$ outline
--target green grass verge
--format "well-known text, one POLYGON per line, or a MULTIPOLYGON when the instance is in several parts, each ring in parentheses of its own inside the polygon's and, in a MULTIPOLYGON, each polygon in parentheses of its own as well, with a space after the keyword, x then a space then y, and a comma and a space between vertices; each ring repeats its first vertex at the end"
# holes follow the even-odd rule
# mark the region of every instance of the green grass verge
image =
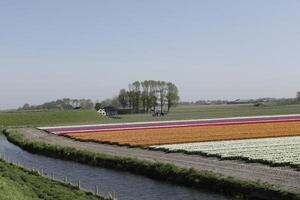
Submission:
POLYGON ((46 111, 34 112, 30 111, 14 112, 0 112, 0 126, 6 127, 11 126, 49 126, 58 125, 81 124, 106 123, 134 122, 143 121, 172 120, 194 119, 215 118, 229 117, 248 116, 264 115, 287 114, 300 114, 300 104, 285 105, 269 104, 264 105, 266 106, 256 107, 252 105, 222 105, 214 106, 216 105, 208 106, 180 106, 172 109, 168 115, 164 117, 152 117, 151 114, 137 114, 121 115, 120 118, 111 118, 100 116, 93 110, 82 110, 60 111, 46 111))
POLYGON ((221 160, 234 160, 243 161, 247 163, 258 163, 266 165, 273 167, 290 167, 298 171, 300 171, 300 165, 288 162, 278 163, 261 159, 252 159, 245 157, 240 156, 224 157, 218 154, 211 154, 200 151, 194 151, 192 152, 184 150, 171 150, 164 148, 156 148, 139 145, 123 144, 116 142, 103 141, 99 141, 92 139, 85 139, 73 138, 72 136, 68 135, 64 135, 64 137, 77 141, 82 142, 90 142, 102 144, 116 145, 119 146, 125 146, 129 148, 135 148, 146 149, 154 151, 161 151, 167 153, 182 153, 188 155, 198 155, 206 157, 212 157, 217 158, 221 160))
POLYGON ((81 190, 77 187, 66 184, 43 177, 39 175, 35 172, 32 172, 5 162, 2 160, 0 160, 0 199, 3 200, 61 200, 104 200, 108 198, 94 196, 92 193, 81 190))
POLYGON ((224 194, 229 196, 238 197, 245 199, 266 200, 266 199, 281 200, 300 200, 300 195, 289 191, 283 191, 274 186, 258 182, 243 181, 230 177, 225 177, 214 173, 182 168, 169 164, 155 162, 151 162, 137 159, 113 156, 80 150, 74 148, 52 145, 40 142, 30 141, 14 130, 7 130, 3 132, 7 137, 9 141, 30 152, 52 157, 79 162, 85 164, 107 168, 127 171, 133 173, 143 175, 155 179, 179 184, 224 194))

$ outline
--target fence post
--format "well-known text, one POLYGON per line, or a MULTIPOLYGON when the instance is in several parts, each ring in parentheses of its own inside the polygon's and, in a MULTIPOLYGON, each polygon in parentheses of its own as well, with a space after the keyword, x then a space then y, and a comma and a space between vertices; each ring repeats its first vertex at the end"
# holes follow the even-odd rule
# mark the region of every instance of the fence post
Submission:
POLYGON ((99 189, 98 185, 96 185, 95 192, 96 195, 100 194, 99 193, 99 189))

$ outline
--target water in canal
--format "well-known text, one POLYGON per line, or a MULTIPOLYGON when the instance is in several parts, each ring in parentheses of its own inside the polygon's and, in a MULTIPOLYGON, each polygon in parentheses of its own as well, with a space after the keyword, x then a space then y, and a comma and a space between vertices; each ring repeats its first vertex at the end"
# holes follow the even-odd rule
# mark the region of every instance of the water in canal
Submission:
POLYGON ((42 170, 45 175, 50 176, 54 173, 55 179, 64 180, 66 176, 70 183, 77 184, 79 179, 81 187, 94 192, 97 184, 99 187, 99 192, 104 195, 107 195, 114 192, 118 200, 138 200, 136 199, 151 200, 163 199, 168 200, 182 200, 186 199, 191 200, 229 200, 229 198, 220 195, 202 192, 198 190, 176 185, 166 183, 150 179, 146 177, 118 171, 84 165, 79 163, 51 158, 34 154, 32 154, 21 149, 17 146, 7 141, 6 137, 0 133, 0 154, 5 157, 6 160, 21 164, 24 168, 42 170))

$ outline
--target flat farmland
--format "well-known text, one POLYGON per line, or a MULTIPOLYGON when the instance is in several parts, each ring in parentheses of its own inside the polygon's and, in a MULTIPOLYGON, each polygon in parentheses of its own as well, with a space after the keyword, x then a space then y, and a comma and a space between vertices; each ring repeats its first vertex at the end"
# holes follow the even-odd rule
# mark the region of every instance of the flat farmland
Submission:
MULTIPOLYGON (((213 157, 209 157, 201 155, 188 155, 177 152, 172 153, 168 153, 161 151, 154 151, 149 149, 133 148, 128 147, 90 142, 84 142, 73 140, 72 139, 54 134, 50 134, 45 131, 32 128, 17 128, 16 131, 23 136, 25 140, 45 143, 49 145, 61 146, 75 148, 79 150, 83 150, 89 152, 112 155, 117 157, 122 156, 129 158, 145 160, 150 161, 174 164, 177 166, 187 168, 192 168, 203 171, 210 171, 227 176, 233 177, 244 180, 250 180, 255 181, 259 180, 264 183, 266 182, 273 185, 279 185, 280 188, 284 188, 289 190, 300 191, 300 176, 299 172, 289 167, 276 167, 254 163, 247 163, 234 160, 221 160, 213 157)), ((287 149, 290 146, 286 145, 287 149)))
POLYGON ((246 139, 270 137, 296 136, 300 135, 300 115, 286 115, 284 116, 247 117, 241 118, 228 118, 218 119, 196 120, 173 121, 163 122, 139 123, 112 124, 100 125, 75 126, 55 127, 48 127, 40 128, 54 134, 62 135, 66 135, 74 139, 113 143, 124 144, 134 146, 144 146, 166 144, 170 144, 194 142, 246 139))
POLYGON ((58 111, 49 111, 45 110, 35 111, 24 111, 4 112, 0 112, 0 126, 6 127, 9 126, 11 127, 16 126, 20 127, 23 126, 46 126, 69 125, 73 125, 92 124, 99 123, 103 124, 112 123, 137 122, 160 121, 194 119, 201 119, 233 117, 246 116, 275 115, 296 114, 300 113, 300 104, 286 105, 282 105, 267 103, 264 105, 259 107, 255 107, 251 104, 247 105, 224 105, 192 106, 180 106, 173 108, 167 116, 161 118, 159 117, 152 117, 151 114, 133 114, 121 115, 116 118, 109 118, 101 116, 93 110, 80 110, 58 111))
POLYGON ((281 115, 277 116, 268 116, 229 118, 210 119, 202 120, 191 120, 159 122, 110 124, 77 126, 49 127, 39 128, 55 135, 63 135, 75 140, 86 141, 93 141, 103 143, 125 145, 136 147, 146 147, 152 150, 154 149, 171 152, 176 152, 178 151, 190 154, 197 154, 206 155, 228 159, 244 160, 270 164, 278 164, 281 166, 290 166, 299 169, 300 162, 299 158, 300 154, 300 145, 299 141, 300 135, 300 115, 281 115))
POLYGON ((225 125, 215 126, 182 127, 171 128, 153 129, 129 130, 111 131, 70 133, 65 134, 72 138, 83 140, 92 140, 102 142, 107 142, 137 146, 144 146, 164 144, 186 143, 191 142, 201 142, 208 141, 229 140, 246 139, 255 138, 274 137, 291 136, 300 136, 300 122, 269 122, 271 123, 251 124, 225 125))

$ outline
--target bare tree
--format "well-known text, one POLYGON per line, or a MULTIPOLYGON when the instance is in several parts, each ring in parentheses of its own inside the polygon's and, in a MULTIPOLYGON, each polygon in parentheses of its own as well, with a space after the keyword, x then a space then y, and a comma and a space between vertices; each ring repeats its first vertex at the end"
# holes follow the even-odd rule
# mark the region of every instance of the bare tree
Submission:
POLYGON ((170 82, 168 82, 167 85, 167 95, 166 95, 168 107, 168 112, 170 111, 171 107, 176 106, 178 104, 180 97, 179 99, 178 89, 175 84, 174 84, 170 82))
POLYGON ((146 80, 146 81, 141 82, 142 90, 142 103, 144 112, 149 112, 149 108, 150 96, 150 81, 146 80))
POLYGON ((132 92, 133 98, 133 109, 135 112, 139 112, 140 108, 141 96, 141 85, 139 81, 135 81, 135 82, 131 84, 131 89, 133 93, 132 92))
POLYGON ((164 110, 164 106, 167 105, 168 112, 171 108, 171 107, 176 105, 179 100, 178 89, 175 84, 169 82, 149 80, 147 80, 140 82, 136 81, 128 86, 128 91, 122 89, 119 93, 118 100, 124 109, 127 106, 135 112, 139 112, 141 109, 145 112, 149 112, 151 110, 155 110, 158 105, 160 106, 160 111, 163 112, 164 110))
POLYGON ((157 90, 159 98, 160 107, 160 111, 163 112, 163 108, 166 101, 167 90, 167 86, 166 82, 162 81, 159 81, 158 84, 158 88, 157 90))
POLYGON ((128 100, 129 102, 128 98, 129 99, 127 91, 125 89, 121 89, 118 96, 118 100, 122 107, 125 108, 127 107, 129 103, 128 100))

